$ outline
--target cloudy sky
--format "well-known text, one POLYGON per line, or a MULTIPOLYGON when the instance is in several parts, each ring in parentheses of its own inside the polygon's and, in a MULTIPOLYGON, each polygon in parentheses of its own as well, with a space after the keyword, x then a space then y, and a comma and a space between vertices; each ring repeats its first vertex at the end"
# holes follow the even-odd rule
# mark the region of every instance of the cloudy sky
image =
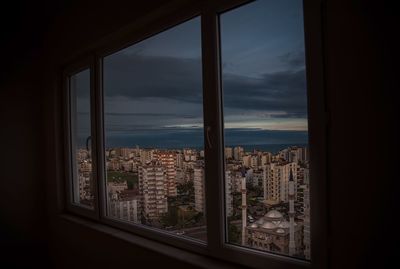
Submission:
MULTIPOLYGON (((221 43, 226 144, 230 145, 307 143, 307 112, 302 7, 301 0, 259 0, 221 15, 221 43)), ((195 18, 184 23, 104 58, 104 77, 105 111, 107 146, 130 146, 135 145, 167 147, 200 146, 203 142, 202 128, 203 124, 201 46, 200 18, 195 18)), ((82 103, 85 97, 81 95, 82 103)))

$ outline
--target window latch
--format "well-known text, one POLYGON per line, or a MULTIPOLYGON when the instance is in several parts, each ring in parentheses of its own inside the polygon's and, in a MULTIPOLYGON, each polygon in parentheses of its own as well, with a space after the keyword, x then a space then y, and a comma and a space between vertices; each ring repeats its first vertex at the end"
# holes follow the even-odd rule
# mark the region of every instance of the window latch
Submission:
POLYGON ((91 140, 91 136, 88 136, 86 139, 86 149, 89 153, 89 141, 91 140))

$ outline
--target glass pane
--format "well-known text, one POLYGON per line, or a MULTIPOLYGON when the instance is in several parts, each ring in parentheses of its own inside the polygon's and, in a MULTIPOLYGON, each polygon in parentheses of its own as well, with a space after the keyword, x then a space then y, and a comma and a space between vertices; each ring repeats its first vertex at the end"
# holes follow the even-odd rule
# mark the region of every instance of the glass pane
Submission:
POLYGON ((227 231, 228 243, 234 244, 263 251, 267 251, 304 259, 310 259, 310 231, 309 176, 306 78, 305 71, 303 16, 301 0, 291 0, 271 1, 265 0, 254 2, 222 14, 221 19, 221 41, 225 139, 225 155, 226 173, 225 180, 227 231))
POLYGON ((90 147, 91 128, 90 111, 90 70, 87 69, 70 77, 70 93, 71 115, 71 135, 73 175, 73 179, 72 186, 73 190, 72 194, 73 198, 73 202, 79 205, 93 208, 94 194, 93 190, 92 167, 92 161, 90 147))
POLYGON ((106 191, 108 216, 123 221, 150 226, 168 231, 179 236, 186 236, 205 241, 206 237, 205 214, 202 91, 200 18, 195 18, 104 58, 104 99, 107 181, 106 191))

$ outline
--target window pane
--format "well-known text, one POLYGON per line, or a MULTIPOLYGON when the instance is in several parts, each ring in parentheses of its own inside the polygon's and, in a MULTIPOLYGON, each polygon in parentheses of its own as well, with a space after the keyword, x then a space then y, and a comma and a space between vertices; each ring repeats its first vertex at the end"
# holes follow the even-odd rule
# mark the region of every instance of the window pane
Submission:
POLYGON ((72 190, 73 202, 82 206, 93 208, 94 195, 93 190, 92 167, 92 161, 90 147, 91 128, 90 111, 90 70, 87 69, 70 77, 70 93, 71 115, 71 135, 73 175, 72 190))
POLYGON ((107 178, 106 183, 108 216, 123 221, 150 226, 165 230, 179 236, 186 236, 206 241, 205 215, 203 130, 200 19, 195 18, 104 58, 104 100, 107 178))
POLYGON ((225 141, 225 180, 227 231, 228 243, 265 251, 306 259, 310 259, 310 227, 308 138, 307 115, 307 99, 304 50, 302 0, 265 1, 254 2, 225 13, 221 15, 221 38, 225 141))

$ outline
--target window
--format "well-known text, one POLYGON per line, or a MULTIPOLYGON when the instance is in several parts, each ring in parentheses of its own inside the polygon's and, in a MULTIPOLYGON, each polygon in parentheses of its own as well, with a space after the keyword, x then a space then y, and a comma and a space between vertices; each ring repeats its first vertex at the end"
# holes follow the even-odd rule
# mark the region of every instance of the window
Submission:
POLYGON ((71 112, 70 116, 71 132, 71 146, 73 162, 72 180, 72 194, 74 203, 86 207, 93 208, 93 182, 92 165, 91 150, 89 146, 91 136, 90 99, 90 69, 85 70, 73 75, 69 77, 70 102, 71 112))
POLYGON ((203 112, 201 64, 201 41, 200 18, 197 17, 103 58, 104 118, 105 141, 107 216, 119 219, 132 219, 134 223, 161 229, 173 234, 205 241, 207 240, 205 214, 203 112), (131 214, 124 216, 118 214, 119 207, 127 202, 132 204, 131 214))
POLYGON ((151 239, 199 253, 253 267, 302 268, 311 266, 321 268, 325 267, 324 244, 324 131, 322 87, 319 77, 321 67, 318 55, 318 41, 312 54, 307 44, 319 39, 318 31, 311 27, 305 31, 312 21, 307 20, 307 15, 316 12, 315 5, 297 0, 275 1, 271 0, 241 1, 231 0, 195 5, 166 12, 166 17, 153 18, 153 23, 141 22, 130 35, 125 33, 95 49, 92 57, 67 67, 65 76, 66 92, 67 161, 67 209, 95 220, 151 239))

